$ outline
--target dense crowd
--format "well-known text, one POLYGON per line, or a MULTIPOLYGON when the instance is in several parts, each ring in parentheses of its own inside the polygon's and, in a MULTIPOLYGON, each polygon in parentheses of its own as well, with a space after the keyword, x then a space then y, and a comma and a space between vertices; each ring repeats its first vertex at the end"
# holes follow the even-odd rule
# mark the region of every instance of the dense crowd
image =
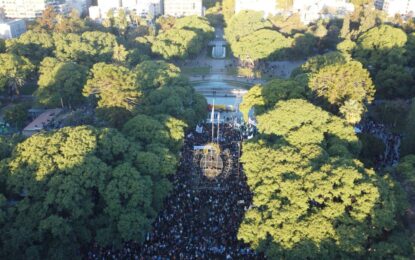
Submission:
POLYGON ((377 159, 376 164, 377 168, 381 168, 389 166, 395 166, 399 161, 400 155, 399 150, 401 142, 401 135, 394 134, 387 130, 384 124, 378 123, 371 120, 363 120, 357 127, 363 132, 371 135, 381 140, 385 144, 385 149, 383 153, 377 159))
POLYGON ((246 178, 239 165, 240 147, 243 136, 242 132, 236 129, 230 124, 222 124, 220 130, 220 138, 213 138, 219 142, 221 151, 226 151, 230 159, 222 158, 229 164, 223 168, 229 173, 219 175, 216 179, 210 180, 204 176, 200 168, 194 159, 194 147, 204 145, 212 141, 210 124, 205 124, 202 133, 192 132, 187 135, 182 153, 182 157, 177 174, 173 176, 174 189, 166 201, 164 209, 159 215, 153 225, 152 232, 148 234, 142 247, 132 241, 119 250, 106 249, 95 246, 87 253, 87 259, 193 259, 197 258, 210 259, 248 259, 262 258, 246 245, 237 240, 238 229, 246 210, 250 207, 252 196, 246 183, 246 178))

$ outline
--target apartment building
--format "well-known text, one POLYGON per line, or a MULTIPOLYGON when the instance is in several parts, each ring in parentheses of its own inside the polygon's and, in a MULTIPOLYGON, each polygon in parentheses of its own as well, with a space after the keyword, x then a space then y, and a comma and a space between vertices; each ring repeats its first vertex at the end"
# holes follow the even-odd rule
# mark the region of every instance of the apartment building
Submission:
POLYGON ((0 0, 0 7, 4 9, 6 18, 31 19, 39 17, 46 8, 48 6, 53 6, 57 12, 66 13, 75 8, 80 14, 85 13, 90 3, 90 0, 0 0))
POLYGON ((375 7, 380 10, 383 10, 387 15, 391 17, 397 15, 395 14, 404 15, 415 15, 415 0, 379 0, 375 1, 375 7))
POLYGON ((275 0, 236 0, 235 3, 235 12, 236 14, 240 12, 240 11, 247 10, 259 11, 263 12, 265 17, 269 15, 274 15, 278 13, 277 6, 277 1, 275 0))
POLYGON ((202 4, 202 0, 164 0, 164 15, 166 15, 178 17, 194 15, 203 16, 204 14, 204 9, 202 4))
POLYGON ((18 37, 22 34, 26 32, 26 24, 24 20, 20 19, 15 19, 17 20, 13 20, 0 22, 0 38, 5 39, 9 39, 18 37))

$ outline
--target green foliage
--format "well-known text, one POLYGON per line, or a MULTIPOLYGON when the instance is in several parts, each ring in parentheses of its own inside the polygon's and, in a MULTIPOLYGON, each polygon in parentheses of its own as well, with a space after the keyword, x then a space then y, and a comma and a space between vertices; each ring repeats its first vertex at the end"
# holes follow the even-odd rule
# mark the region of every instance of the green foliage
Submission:
POLYGON ((162 146, 154 142, 151 148, 144 150, 138 150, 142 143, 131 143, 115 130, 85 127, 65 128, 53 133, 37 135, 33 136, 17 146, 12 157, 6 161, 6 167, 2 167, 2 175, 7 177, 7 194, 19 199, 10 208, 6 217, 7 225, 2 226, 2 246, 0 255, 15 258, 30 258, 36 256, 40 258, 78 258, 80 247, 95 241, 102 246, 117 246, 126 241, 134 240, 140 242, 144 241, 145 234, 149 231, 153 220, 171 186, 166 176, 175 170, 176 161, 163 156, 167 156, 162 146), (163 164, 158 164, 157 159, 163 160, 163 164))
MULTIPOLYGON (((359 145, 352 126, 347 126, 345 121, 328 113, 304 100, 293 99, 278 102, 275 108, 257 117, 260 134, 257 138, 244 143, 242 160, 250 189, 254 194, 252 207, 245 213, 245 217, 239 229, 238 238, 250 244, 252 248, 265 253, 266 257, 272 259, 326 259, 360 257, 367 258, 373 254, 373 249, 390 242, 383 238, 385 230, 393 230, 396 226, 395 217, 403 212, 403 203, 397 203, 401 198, 399 192, 394 188, 395 184, 388 178, 383 178, 375 174, 373 170, 365 169, 362 163, 355 159, 359 151, 359 145)), ((388 245, 387 255, 391 256, 398 252, 407 257, 412 253, 406 244, 394 242, 388 245)))
POLYGON ((323 55, 318 55, 310 58, 296 71, 294 71, 293 76, 304 73, 316 73, 321 69, 329 65, 342 64, 346 62, 345 56, 343 55, 339 52, 330 52, 323 55))
POLYGON ((409 190, 413 193, 415 193, 415 155, 411 154, 406 156, 402 158, 396 170, 399 175, 403 178, 403 182, 405 186, 409 188, 409 190))
POLYGON ((58 107, 60 106, 73 107, 82 103, 83 99, 82 92, 83 87, 86 81, 86 68, 73 62, 61 62, 54 58, 47 57, 43 60, 39 69, 40 75, 38 83, 39 87, 35 93, 36 99, 39 104, 49 107, 58 107))
POLYGON ((269 19, 272 24, 277 28, 279 32, 286 34, 293 34, 296 32, 304 31, 307 27, 302 23, 300 15, 297 13, 288 16, 282 15, 280 15, 270 16, 269 19))
POLYGON ((406 124, 404 128, 404 136, 402 142, 402 147, 401 149, 403 154, 406 155, 411 154, 415 154, 415 100, 413 99, 412 98, 412 103, 409 111, 405 120, 406 124))
MULTIPOLYGON (((407 61, 405 48, 408 38, 405 32, 399 28, 395 28, 389 25, 381 25, 370 30, 360 36, 357 41, 357 48, 355 49, 354 56, 362 62, 371 72, 374 78, 385 79, 382 74, 389 70, 388 74, 393 77, 388 78, 388 84, 392 85, 391 89, 403 83, 407 84, 408 80, 411 81, 408 77, 408 74, 398 66, 405 66, 407 61), (397 66, 389 68, 393 64, 397 66)), ((392 94, 387 90, 390 86, 380 86, 379 96, 390 98, 392 94)))
POLYGON ((392 64, 384 69, 379 70, 377 74, 375 79, 377 95, 383 99, 406 98, 415 96, 415 87, 414 85, 415 81, 412 76, 408 69, 401 65, 392 64))
POLYGON ((262 59, 264 59, 277 54, 283 50, 292 46, 293 42, 292 38, 287 38, 277 31, 270 29, 272 25, 270 21, 263 19, 263 12, 247 11, 242 11, 233 16, 225 30, 225 35, 231 46, 233 54, 243 60, 248 61, 256 61, 262 59))
POLYGON ((183 59, 198 54, 207 40, 213 38, 213 33, 214 29, 210 26, 206 18, 195 16, 188 16, 175 20, 172 28, 162 32, 155 38, 152 47, 152 52, 160 55, 166 59, 176 59, 174 58, 183 59))
POLYGON ((349 61, 348 63, 329 65, 322 68, 316 73, 311 75, 309 82, 309 87, 318 97, 322 98, 332 106, 339 109, 345 118, 347 118, 350 123, 356 123, 360 121, 360 117, 364 109, 364 105, 373 101, 375 90, 368 71, 363 68, 362 64, 356 61, 349 61))
POLYGON ((229 24, 230 19, 232 18, 235 13, 235 0, 223 0, 222 3, 222 11, 224 18, 226 24, 229 24))
POLYGON ((0 53, 1 53, 5 52, 6 48, 6 45, 5 40, 1 39, 0 40, 0 53))
MULTIPOLYGON (((10 157, 14 148, 18 143, 22 141, 22 136, 18 135, 17 135, 10 136, 0 136, 0 160, 2 160, 10 157)), ((0 189, 3 191, 5 191, 5 189, 0 189)), ((0 179, 0 185, 2 184, 0 179)), ((1 180, 1 176, 0 178, 1 180)), ((1 209, 1 205, 0 207, 1 209)), ((0 225, 1 227, 1 223, 0 225)))
POLYGON ((0 54, 0 91, 4 91, 7 88, 10 94, 11 95, 15 94, 19 94, 20 89, 24 84, 29 75, 34 69, 34 67, 28 59, 19 56, 14 54, 9 53, 0 54))
POLYGON ((385 146, 381 139, 375 137, 369 134, 362 134, 358 136, 362 143, 362 149, 360 155, 361 160, 365 163, 365 165, 370 167, 374 167, 377 159, 379 158, 379 156, 383 154, 385 150, 385 146))
POLYGON ((372 29, 365 33, 360 36, 357 41, 360 48, 364 50, 379 50, 386 49, 386 50, 398 47, 404 47, 407 41, 407 36, 404 31, 398 28, 395 28, 389 25, 382 25, 372 29))
POLYGON ((4 118, 5 122, 14 127, 18 129, 22 129, 25 125, 27 123, 28 117, 28 111, 29 107, 28 105, 23 103, 18 103, 20 104, 11 105, 4 110, 4 118))
POLYGON ((29 30, 18 38, 11 40, 7 42, 7 47, 8 51, 27 58, 35 64, 39 64, 44 57, 51 56, 54 48, 54 41, 52 37, 49 33, 43 31, 41 32, 37 32, 29 30))
POLYGON ((165 86, 172 85, 174 81, 180 77, 180 69, 174 65, 163 61, 145 61, 136 66, 134 72, 139 80, 138 82, 140 90, 146 93, 159 89, 165 86))
POLYGON ((110 62, 112 59, 114 49, 117 45, 116 37, 112 34, 98 31, 92 31, 90 32, 85 32, 81 35, 71 33, 67 34, 60 34, 56 33, 53 37, 55 42, 56 49, 55 54, 58 59, 65 61, 73 61, 90 66, 99 62, 110 62))
POLYGON ((136 76, 131 71, 124 67, 102 63, 97 63, 91 70, 91 77, 87 82, 84 88, 84 95, 87 96, 93 95, 98 97, 98 107, 120 107, 129 110, 133 110, 134 106, 139 102, 137 100, 140 95, 136 85, 136 76))

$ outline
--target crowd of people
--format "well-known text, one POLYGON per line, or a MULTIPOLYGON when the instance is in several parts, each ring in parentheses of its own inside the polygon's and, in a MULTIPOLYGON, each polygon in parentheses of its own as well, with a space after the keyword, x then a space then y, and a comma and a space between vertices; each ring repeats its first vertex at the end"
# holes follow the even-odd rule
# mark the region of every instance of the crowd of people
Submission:
POLYGON ((385 146, 385 150, 379 157, 376 162, 377 168, 383 168, 389 166, 396 166, 399 161, 400 155, 399 150, 401 142, 401 135, 394 134, 387 130, 384 124, 378 123, 371 120, 363 120, 357 127, 363 132, 371 135, 381 140, 385 146))
POLYGON ((208 259, 258 259, 263 257, 238 240, 237 233, 245 212, 249 209, 252 199, 252 195, 246 183, 246 178, 239 164, 240 147, 243 136, 243 132, 237 129, 231 124, 222 124, 220 128, 220 138, 210 136, 212 132, 210 124, 205 124, 202 131, 195 131, 188 134, 186 138, 178 171, 172 178, 174 189, 165 202, 164 209, 159 215, 153 224, 152 232, 148 234, 143 245, 132 242, 126 243, 124 248, 116 250, 101 248, 95 246, 88 252, 87 259, 94 259, 193 259, 197 258, 208 259), (203 175, 203 170, 194 159, 194 147, 205 145, 213 141, 218 142, 221 151, 226 151, 227 157, 222 160, 230 165, 225 166, 227 173, 221 174, 212 180, 203 175))

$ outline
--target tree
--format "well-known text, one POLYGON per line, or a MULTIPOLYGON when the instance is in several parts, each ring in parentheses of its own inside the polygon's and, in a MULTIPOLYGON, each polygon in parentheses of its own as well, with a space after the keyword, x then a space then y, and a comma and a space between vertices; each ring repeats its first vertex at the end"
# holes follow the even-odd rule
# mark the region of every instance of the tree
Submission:
POLYGON ((35 26, 39 28, 36 28, 37 31, 42 30, 53 31, 54 27, 55 27, 57 14, 55 11, 53 6, 49 5, 48 5, 42 13, 42 15, 38 18, 36 20, 36 24, 35 26))
POLYGON ((18 95, 20 89, 24 84, 29 75, 33 70, 34 68, 28 59, 16 55, 14 54, 7 53, 3 54, 0 54, 0 90, 5 90, 7 86, 10 95, 16 94, 18 95))
POLYGON ((159 35, 155 40, 152 46, 152 52, 161 55, 165 59, 184 59, 199 52, 201 47, 202 43, 195 32, 187 30, 172 29, 159 35))
POLYGON ((39 69, 40 75, 38 83, 39 88, 36 90, 35 95, 38 103, 45 106, 52 107, 57 107, 62 106, 71 108, 82 103, 83 99, 82 92, 83 87, 86 81, 86 68, 73 62, 61 62, 54 58, 47 57, 43 60, 39 69))
POLYGON ((306 27, 301 20, 301 16, 297 13, 295 13, 288 16, 280 14, 278 15, 271 16, 267 19, 272 23, 274 27, 278 28, 278 31, 286 35, 291 35, 296 32, 305 31, 306 27))
POLYGON ((349 34, 350 32, 350 18, 349 16, 345 16, 343 20, 343 23, 340 34, 341 38, 346 39, 347 39, 351 36, 349 34))
POLYGON ((47 56, 52 56, 54 48, 54 41, 51 35, 44 31, 38 32, 31 30, 21 35, 19 38, 11 40, 7 42, 7 47, 8 51, 17 54, 15 55, 23 56, 29 59, 33 63, 37 65, 47 56))
POLYGON ((310 76, 309 87, 316 95, 318 97, 322 98, 332 106, 341 110, 350 121, 350 123, 356 123, 361 115, 362 114, 357 112, 363 112, 365 104, 371 103, 374 97, 375 91, 373 84, 368 71, 363 68, 362 64, 356 61, 350 61, 344 64, 339 64, 329 65, 320 69, 317 73, 310 76), (353 112, 353 115, 349 116, 349 112, 353 112), (347 108, 340 109, 344 106, 347 106, 347 108))
POLYGON ((233 16, 225 30, 225 35, 230 44, 233 54, 244 61, 249 61, 253 63, 258 60, 268 58, 282 52, 283 50, 292 46, 293 42, 292 38, 287 38, 275 30, 270 29, 273 25, 267 20, 263 19, 263 12, 247 11, 242 11, 233 16))
POLYGON ((21 103, 22 104, 18 104, 12 105, 6 108, 4 112, 4 118, 5 122, 19 130, 23 128, 27 122, 28 118, 28 111, 29 107, 27 104, 21 103))
POLYGON ((87 97, 90 96, 94 97, 98 100, 97 107, 103 114, 104 118, 114 123, 121 119, 128 120, 125 116, 130 114, 135 108, 138 103, 138 99, 142 95, 138 88, 136 75, 128 69, 122 66, 113 65, 102 63, 96 63, 90 71, 91 76, 84 87, 83 91, 83 95, 87 97), (120 116, 124 114, 124 118, 120 116))
POLYGON ((180 76, 180 69, 174 65, 163 61, 145 61, 135 66, 134 72, 140 80, 138 82, 140 90, 144 92, 144 93, 148 93, 153 90, 159 89, 173 84, 180 76))
POLYGON ((126 64, 128 55, 129 53, 123 45, 119 45, 117 44, 114 49, 113 58, 114 61, 119 64, 122 65, 126 64))
POLYGON ((6 51, 6 47, 5 40, 1 39, 0 40, 0 53, 2 53, 6 51))
POLYGON ((292 39, 287 38, 278 32, 273 30, 266 29, 262 29, 254 32, 253 33, 239 39, 239 41, 235 42, 231 45, 233 54, 243 60, 255 61, 268 58, 275 56, 282 55, 287 49, 291 47, 293 43, 292 39))
POLYGON ((113 34, 96 31, 88 31, 80 35, 71 33, 67 34, 54 34, 53 38, 54 38, 56 48, 55 53, 57 58, 64 61, 74 61, 89 66, 91 66, 96 63, 103 62, 109 62, 112 60, 114 49, 117 45, 116 37, 113 34))
POLYGON ((176 21, 176 18, 173 16, 161 16, 156 20, 156 24, 161 31, 168 31, 168 30, 173 28, 176 21))
POLYGON ((235 13, 235 0, 223 0, 222 3, 222 11, 226 24, 228 24, 231 18, 232 18, 235 13))
MULTIPOLYGON (((342 120, 303 100, 294 99, 287 101, 281 101, 272 109, 258 117, 259 136, 244 143, 242 160, 247 177, 247 182, 253 194, 253 202, 239 228, 238 237, 259 252, 264 252, 266 257, 272 259, 296 259, 370 257, 373 253, 372 249, 381 247, 380 243, 385 243, 384 232, 396 229, 396 217, 403 212, 404 206, 400 201, 400 192, 393 188, 395 184, 388 178, 383 178, 375 174, 373 170, 367 169, 355 158, 359 151, 353 127, 349 126, 342 120)), ((411 255, 411 250, 407 244, 395 242, 383 256, 390 256, 403 252, 402 256, 411 255)))
POLYGON ((86 20, 82 19, 81 19, 79 14, 76 10, 72 10, 68 16, 61 15, 57 15, 56 19, 57 21, 56 26, 55 24, 54 32, 59 33, 82 33, 88 30, 89 29, 86 23, 86 20))
POLYGON ((413 99, 412 98, 412 103, 410 107, 410 109, 405 121, 406 124, 404 128, 404 134, 405 132, 402 142, 402 146, 401 150, 403 155, 414 154, 415 154, 415 100, 413 99))
POLYGON ((404 67, 400 65, 392 64, 383 70, 383 69, 378 72, 375 79, 377 95, 383 99, 406 98, 415 96, 414 80, 410 72, 404 67))
POLYGON ((355 52, 355 57, 361 61, 368 67, 372 68, 375 73, 381 68, 385 68, 392 63, 399 64, 405 64, 404 48, 408 38, 404 31, 398 28, 395 28, 389 25, 382 25, 369 30, 357 39, 357 48, 355 52))
MULTIPOLYGON (((160 33, 154 40, 152 47, 152 51, 166 59, 170 59, 177 58, 182 59, 199 53, 203 46, 209 39, 213 38, 214 29, 210 25, 206 18, 195 16, 188 16, 186 17, 180 18, 174 21, 172 28, 168 28, 160 33)), ((163 23, 163 20, 159 21, 163 23)))
MULTIPOLYGON (((39 257, 44 258, 77 258, 81 247, 96 242, 101 246, 118 246, 127 241, 133 240, 140 243, 144 241, 145 235, 149 231, 163 200, 171 185, 166 176, 172 172, 149 171, 144 169, 161 166, 156 162, 145 161, 142 153, 152 153, 161 147, 147 150, 140 150, 141 143, 132 143, 117 131, 109 129, 99 129, 83 126, 74 128, 64 128, 56 132, 32 136, 17 146, 12 156, 2 168, 2 176, 6 176, 7 190, 6 195, 17 199, 9 208, 6 220, 8 224, 1 227, 2 231, 0 255, 15 258, 39 257)), ((166 160, 164 164, 175 162, 166 160)), ((175 169, 174 165, 170 169, 175 169)))

